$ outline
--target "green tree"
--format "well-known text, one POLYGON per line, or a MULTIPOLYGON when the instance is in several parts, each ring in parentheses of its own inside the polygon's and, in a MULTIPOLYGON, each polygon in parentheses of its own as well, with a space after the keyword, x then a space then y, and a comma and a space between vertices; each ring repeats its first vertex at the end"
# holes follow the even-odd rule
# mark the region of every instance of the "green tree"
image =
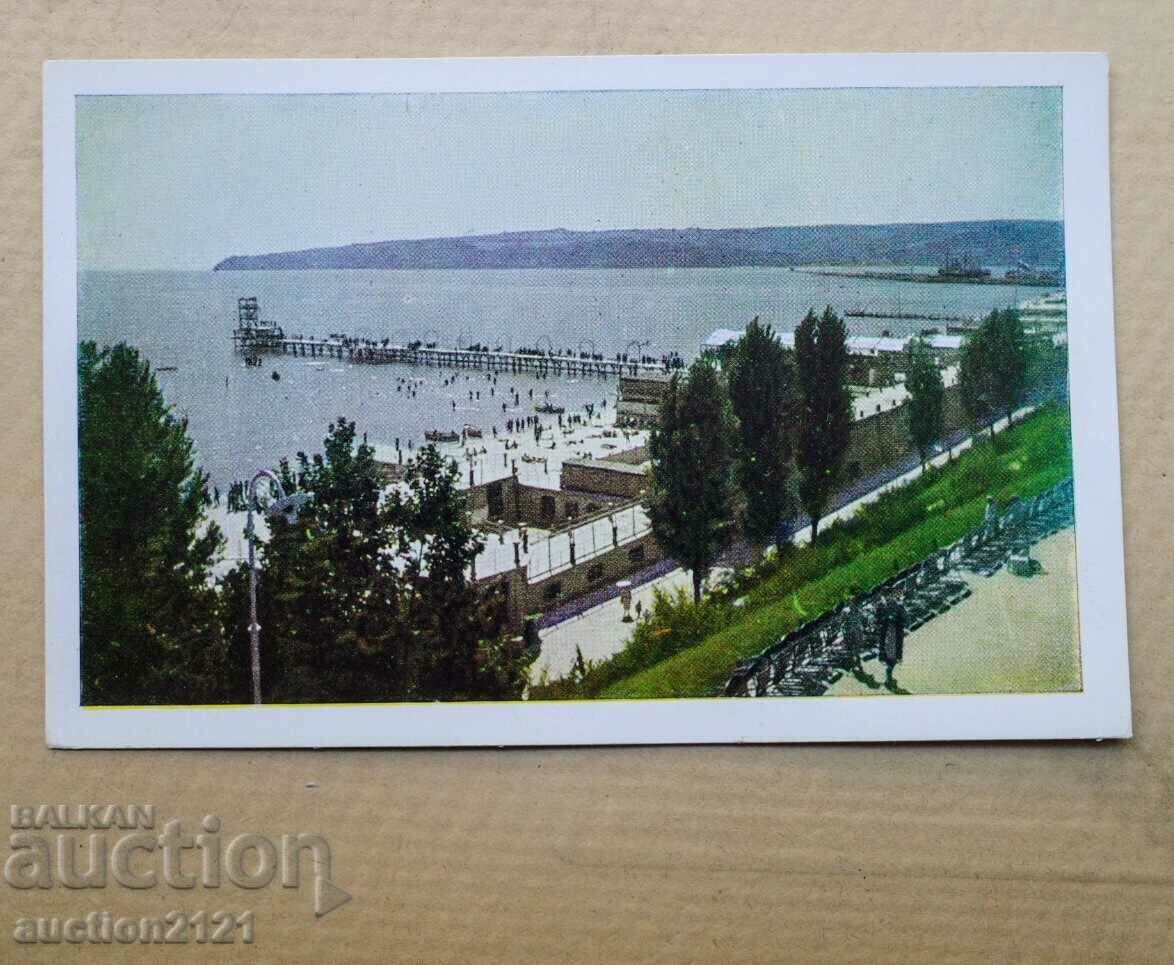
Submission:
MULTIPOLYGON (((960 356, 959 391, 962 403, 976 430, 992 419, 991 393, 988 378, 989 364, 987 360, 987 341, 983 330, 979 329, 969 334, 962 345, 960 356)), ((990 426, 993 438, 993 421, 990 426)))
POLYGON ((801 503, 811 520, 811 536, 814 543, 818 533, 818 524, 829 500, 836 490, 850 438, 852 415, 848 378, 847 332, 845 325, 829 305, 820 317, 810 310, 795 331, 795 355, 800 394, 798 429, 797 461, 800 471, 799 495, 801 503))
MULTIPOLYGON (((408 470, 404 488, 386 492, 371 446, 357 439, 354 423, 341 419, 331 425, 321 455, 298 454, 295 466, 282 465, 284 487, 304 491, 311 497, 293 522, 278 517, 269 520, 270 538, 261 548, 258 596, 264 700, 294 702, 468 699, 520 696, 533 654, 505 635, 506 611, 501 591, 476 586, 469 572, 483 544, 471 525, 465 497, 457 487, 459 470, 430 447, 423 448, 408 470)), ((248 653, 248 571, 243 566, 224 582, 226 622, 237 652, 248 653)))
POLYGON ((1051 335, 1043 333, 1027 338, 1028 361, 1027 366, 1027 382, 1030 387, 1047 397, 1066 401, 1068 396, 1068 360, 1066 343, 1054 341, 1051 335))
POLYGON ((646 505, 656 538, 665 551, 692 573, 694 601, 700 601, 702 582, 729 537, 734 509, 734 422, 726 392, 716 370, 706 361, 698 358, 684 374, 674 374, 661 406, 659 424, 652 432, 648 446, 651 461, 650 490, 646 505))
MULTIPOLYGON (((396 533, 381 508, 382 485, 371 447, 357 443, 354 424, 341 419, 331 425, 321 454, 298 453, 293 469, 284 461, 279 471, 288 492, 299 488, 311 496, 293 522, 279 516, 267 519, 269 539, 258 547, 258 614, 261 631, 262 695, 267 702, 318 702, 343 699, 390 699, 399 681, 398 669, 386 660, 395 633, 400 579, 387 549, 397 545, 396 533)), ((224 582, 226 628, 236 653, 248 654, 248 571, 244 564, 224 582)))
POLYGON ((388 514, 400 533, 401 569, 408 587, 402 618, 404 629, 402 648, 412 671, 412 692, 420 699, 483 699, 520 697, 526 686, 528 668, 537 655, 518 637, 505 635, 506 601, 501 589, 479 587, 474 581, 473 566, 485 543, 473 527, 466 497, 458 487, 459 469, 433 446, 423 448, 405 475, 406 489, 393 491, 388 514))
POLYGON ((219 636, 210 572, 223 542, 219 527, 207 520, 208 477, 196 467, 193 444, 186 432, 186 422, 173 416, 147 363, 134 348, 121 344, 99 350, 93 342, 80 343, 78 365, 82 703, 87 704, 182 703, 214 699, 219 681, 213 662, 219 636))
POLYGON ((941 372, 924 341, 918 338, 911 341, 908 351, 909 360, 906 384, 910 397, 907 407, 910 438, 918 454, 923 470, 932 447, 942 436, 944 429, 944 409, 945 389, 941 372))
POLYGON ((762 545, 778 535, 780 522, 791 513, 792 501, 789 479, 792 455, 791 422, 793 415, 793 375, 786 351, 770 325, 762 325, 755 316, 730 355, 728 381, 731 404, 738 421, 738 479, 744 500, 741 524, 746 537, 755 545, 762 545))
POLYGON ((976 425, 1000 415, 1005 415, 1010 423, 1016 410, 1025 398, 1028 384, 1028 357, 1027 342, 1018 313, 1015 309, 995 310, 987 316, 978 329, 969 336, 963 346, 961 357, 960 390, 964 405, 976 425))

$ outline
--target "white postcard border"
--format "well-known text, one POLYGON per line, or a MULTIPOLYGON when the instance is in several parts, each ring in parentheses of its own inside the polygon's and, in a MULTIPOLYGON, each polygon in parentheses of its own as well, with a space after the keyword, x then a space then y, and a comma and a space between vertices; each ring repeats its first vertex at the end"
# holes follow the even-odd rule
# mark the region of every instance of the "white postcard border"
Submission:
POLYGON ((1110 241, 1107 58, 1099 54, 838 54, 401 60, 56 61, 44 70, 44 386, 46 729, 48 744, 64 747, 193 747, 456 746, 1106 738, 1131 736, 1110 241), (612 701, 86 709, 80 706, 77 400, 77 254, 74 97, 85 94, 445 92, 654 89, 929 87, 947 86, 1062 86, 1064 109, 1064 204, 1082 673, 1085 690, 1076 694, 612 701))

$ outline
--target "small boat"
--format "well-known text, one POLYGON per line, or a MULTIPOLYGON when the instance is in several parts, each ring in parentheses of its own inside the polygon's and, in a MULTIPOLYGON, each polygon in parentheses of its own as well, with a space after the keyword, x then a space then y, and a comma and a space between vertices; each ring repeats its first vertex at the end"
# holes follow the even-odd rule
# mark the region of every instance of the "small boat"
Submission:
POLYGON ((460 436, 457 432, 436 430, 429 430, 425 432, 425 438, 428 442, 451 443, 460 441, 460 436))
POLYGON ((565 407, 555 405, 549 402, 544 402, 535 406, 535 411, 544 414, 561 414, 565 413, 565 407))
POLYGON ((464 433, 469 438, 483 438, 483 430, 479 427, 473 426, 468 424, 464 426, 464 433))

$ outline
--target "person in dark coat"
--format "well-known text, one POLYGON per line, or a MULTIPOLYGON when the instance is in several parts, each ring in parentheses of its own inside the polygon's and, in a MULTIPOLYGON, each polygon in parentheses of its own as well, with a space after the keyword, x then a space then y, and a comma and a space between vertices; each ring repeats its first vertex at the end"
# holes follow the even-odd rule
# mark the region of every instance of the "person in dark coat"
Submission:
POLYGON ((878 657, 883 660, 885 642, 889 620, 889 599, 887 593, 882 592, 877 595, 873 608, 873 631, 878 657))
POLYGON ((903 646, 907 616, 902 594, 898 593, 887 601, 886 612, 885 631, 882 638, 881 658, 886 667, 885 687, 895 689, 894 672, 896 665, 903 660, 903 646))
POLYGON ((865 647, 863 616, 859 602, 856 598, 858 591, 854 586, 844 604, 841 616, 841 628, 844 644, 852 662, 852 670, 859 676, 863 674, 862 653, 865 647))

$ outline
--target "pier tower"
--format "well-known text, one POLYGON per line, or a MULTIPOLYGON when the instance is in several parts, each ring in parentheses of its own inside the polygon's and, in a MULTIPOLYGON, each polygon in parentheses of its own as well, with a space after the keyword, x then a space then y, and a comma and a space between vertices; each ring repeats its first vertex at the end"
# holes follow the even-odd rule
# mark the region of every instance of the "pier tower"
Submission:
POLYGON ((263 350, 272 350, 279 349, 284 335, 282 328, 275 323, 261 319, 258 300, 256 296, 238 297, 238 316, 237 325, 232 334, 234 345, 247 355, 254 356, 263 350))

